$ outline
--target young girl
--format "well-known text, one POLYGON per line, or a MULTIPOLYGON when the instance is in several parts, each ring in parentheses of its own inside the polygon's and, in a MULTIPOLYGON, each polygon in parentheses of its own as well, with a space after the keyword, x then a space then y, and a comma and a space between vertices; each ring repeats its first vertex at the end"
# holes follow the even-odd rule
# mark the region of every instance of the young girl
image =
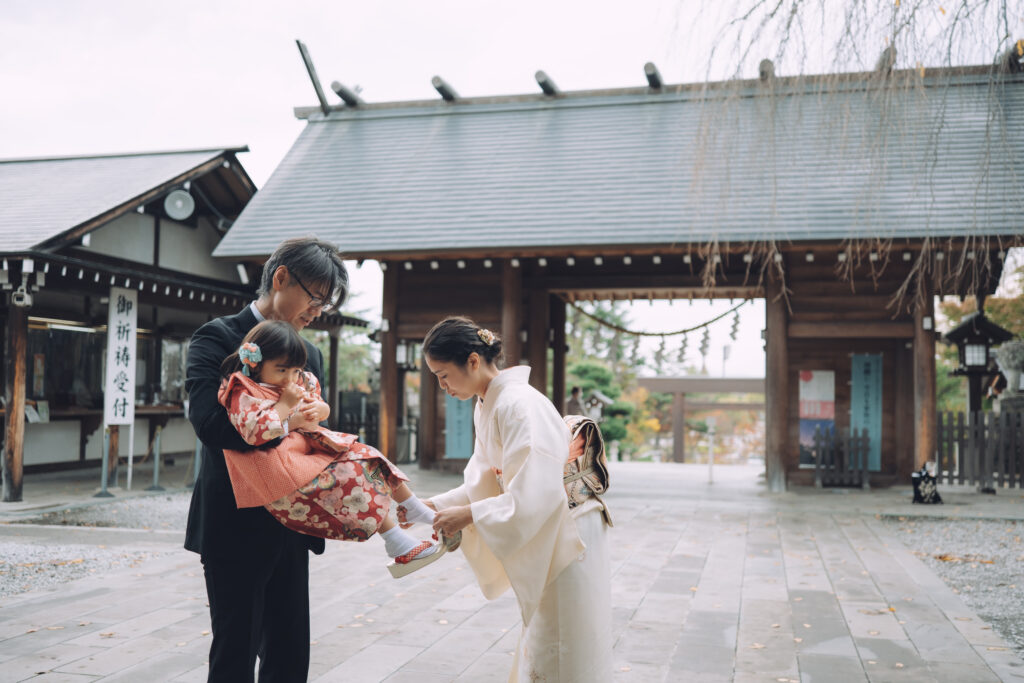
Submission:
POLYGON ((221 373, 224 378, 217 398, 226 409, 231 422, 248 444, 262 448, 244 452, 224 450, 225 458, 238 508, 264 506, 279 522, 296 531, 329 539, 363 541, 379 531, 388 554, 394 560, 388 568, 396 579, 437 560, 444 551, 458 546, 458 538, 449 539, 446 544, 416 541, 388 517, 392 500, 398 502, 403 523, 431 523, 435 513, 414 495, 405 482, 409 479, 377 450, 358 442, 356 436, 328 430, 316 424, 330 414, 314 375, 303 370, 306 363, 306 346, 289 322, 267 320, 256 325, 244 339, 239 349, 222 362, 221 373), (279 437, 281 443, 270 448, 265 445, 279 437))
POLYGON ((446 393, 461 400, 477 397, 474 418, 477 441, 464 473, 463 485, 428 501, 437 511, 434 530, 452 534, 464 529, 461 547, 486 597, 493 600, 510 587, 514 590, 524 625, 509 681, 601 682, 611 680, 611 632, 610 575, 606 525, 611 523, 598 494, 605 486, 579 486, 579 477, 590 477, 592 463, 587 463, 577 475, 565 475, 571 468, 570 431, 550 400, 528 384, 529 367, 519 366, 498 372, 502 340, 465 318, 449 318, 437 324, 422 343, 425 361, 446 393))

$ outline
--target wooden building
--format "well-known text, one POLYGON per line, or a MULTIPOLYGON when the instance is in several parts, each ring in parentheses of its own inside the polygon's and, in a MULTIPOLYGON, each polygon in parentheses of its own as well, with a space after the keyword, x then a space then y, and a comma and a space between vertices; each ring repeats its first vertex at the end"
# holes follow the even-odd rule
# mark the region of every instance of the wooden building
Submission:
MULTIPOLYGON (((174 152, 0 161, 0 289, 0 330, 4 343, 0 380, 4 389, 3 500, 21 500, 23 472, 56 467, 95 466, 103 455, 102 421, 108 299, 112 286, 137 291, 139 302, 135 398, 135 454, 145 454, 156 427, 161 425, 163 453, 193 453, 196 436, 183 413, 186 345, 194 330, 213 317, 236 312, 253 299, 260 268, 212 258, 212 251, 257 190, 236 156, 247 147, 174 152), (32 416, 45 406, 41 421, 25 423, 26 403, 32 416)), ((109 457, 128 454, 127 431, 122 439, 112 436, 109 457)), ((343 316, 335 315, 321 323, 325 329, 343 324, 343 316)))
MULTIPOLYGON (((370 104, 359 102, 295 110, 308 124, 281 165, 214 252, 218 257, 259 261, 271 251, 283 226, 335 241, 351 258, 379 260, 384 271, 380 448, 394 454, 400 381, 396 349, 419 340, 444 315, 465 314, 503 334, 508 363, 529 363, 534 385, 546 391, 549 373, 556 406, 565 396, 565 302, 579 299, 758 298, 766 305, 766 469, 771 490, 813 480, 800 455, 803 410, 829 410, 835 428, 869 428, 874 450, 872 483, 900 481, 935 452, 935 356, 934 295, 990 292, 997 286, 1007 246, 1021 243, 1024 184, 1024 76, 977 68, 877 73, 673 86, 652 79, 647 87, 461 99, 449 91, 440 100, 370 104)), ((422 378, 420 449, 424 466, 461 466, 446 458, 445 413, 454 410, 425 369, 422 378)), ((690 324, 683 314, 667 328, 690 324)))

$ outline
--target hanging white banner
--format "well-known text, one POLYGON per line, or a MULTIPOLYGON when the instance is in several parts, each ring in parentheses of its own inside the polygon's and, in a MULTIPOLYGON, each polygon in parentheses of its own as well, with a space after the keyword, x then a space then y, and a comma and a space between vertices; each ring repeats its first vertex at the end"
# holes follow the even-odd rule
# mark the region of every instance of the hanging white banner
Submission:
POLYGON ((136 369, 137 292, 133 290, 111 287, 109 297, 105 392, 104 390, 104 425, 132 425, 134 421, 136 369))

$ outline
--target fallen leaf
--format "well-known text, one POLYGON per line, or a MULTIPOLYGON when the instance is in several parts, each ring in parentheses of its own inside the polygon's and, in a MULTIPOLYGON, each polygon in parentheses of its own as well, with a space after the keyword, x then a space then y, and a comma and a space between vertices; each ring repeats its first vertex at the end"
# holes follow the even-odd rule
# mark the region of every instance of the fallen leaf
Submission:
POLYGON ((1005 651, 1009 648, 994 646, 990 646, 986 648, 989 651, 1005 651))
POLYGON ((753 643, 750 647, 750 649, 764 649, 766 646, 764 644, 758 643, 753 643))
POLYGON ((868 633, 873 636, 878 635, 879 635, 879 631, 875 630, 870 630, 868 633))
POLYGON ((103 638, 110 638, 114 636, 116 634, 113 632, 106 632, 98 634, 103 638))
POLYGON ((898 662, 894 664, 895 668, 902 669, 900 668, 904 668, 904 664, 899 662, 898 662))
POLYGON ((804 640, 801 638, 797 637, 793 639, 795 643, 800 643, 804 640))
POLYGON ((208 630, 203 630, 202 632, 201 630, 201 635, 206 636, 206 635, 210 635, 210 631, 208 630))
POLYGON ((631 667, 627 666, 624 666, 619 669, 622 672, 627 672, 631 671, 631 667))
POLYGON ((448 620, 444 619, 437 620, 439 624, 445 625, 449 623, 448 620))
POLYGON ((61 630, 65 628, 64 626, 50 626, 46 629, 52 631, 57 630, 61 630))

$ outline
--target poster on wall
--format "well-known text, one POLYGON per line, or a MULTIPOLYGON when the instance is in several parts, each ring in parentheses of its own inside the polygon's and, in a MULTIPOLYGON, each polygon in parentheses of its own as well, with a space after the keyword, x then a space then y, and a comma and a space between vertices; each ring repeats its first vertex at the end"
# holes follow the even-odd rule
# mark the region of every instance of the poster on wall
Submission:
POLYGON ((813 452, 814 436, 817 428, 823 433, 835 429, 835 373, 830 370, 801 370, 799 376, 799 463, 801 467, 813 467, 815 463, 813 452))
POLYGON ((882 354, 852 354, 851 359, 851 405, 850 423, 851 429, 855 434, 866 429, 869 437, 869 453, 868 462, 870 471, 875 472, 880 470, 880 460, 882 421, 882 354))

